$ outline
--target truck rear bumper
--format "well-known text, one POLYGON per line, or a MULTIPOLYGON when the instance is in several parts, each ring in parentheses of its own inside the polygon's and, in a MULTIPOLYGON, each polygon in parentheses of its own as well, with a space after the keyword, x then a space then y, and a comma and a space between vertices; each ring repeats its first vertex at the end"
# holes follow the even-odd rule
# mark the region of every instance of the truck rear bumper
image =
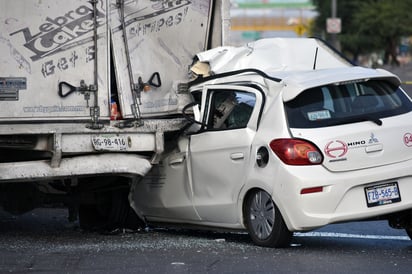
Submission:
POLYGON ((19 181, 26 181, 47 180, 67 177, 80 176, 86 176, 100 174, 136 175, 143 176, 150 170, 152 166, 148 160, 139 155, 119 153, 107 153, 97 155, 79 156, 68 158, 62 158, 58 167, 52 167, 50 161, 34 161, 7 163, 0 163, 0 183, 19 181))

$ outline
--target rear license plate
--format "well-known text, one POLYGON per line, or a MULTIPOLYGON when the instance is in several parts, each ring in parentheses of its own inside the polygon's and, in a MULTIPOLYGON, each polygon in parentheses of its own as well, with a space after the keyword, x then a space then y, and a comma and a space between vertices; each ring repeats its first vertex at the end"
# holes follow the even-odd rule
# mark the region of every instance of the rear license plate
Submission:
POLYGON ((382 205, 389 204, 402 201, 401 200, 401 198, 397 182, 393 182, 389 183, 371 186, 365 188, 365 193, 368 207, 372 207, 382 205))
POLYGON ((102 134, 104 135, 96 135, 92 137, 92 144, 95 150, 100 151, 124 151, 128 150, 129 147, 129 143, 127 137, 107 134, 102 134))

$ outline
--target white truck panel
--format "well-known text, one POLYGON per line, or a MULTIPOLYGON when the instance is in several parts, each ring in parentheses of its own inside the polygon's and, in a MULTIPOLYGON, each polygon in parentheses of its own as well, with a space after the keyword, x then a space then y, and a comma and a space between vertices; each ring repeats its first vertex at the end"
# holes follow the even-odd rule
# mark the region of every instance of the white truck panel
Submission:
MULTIPOLYGON (((84 80, 85 85, 95 85, 94 72, 95 55, 93 6, 86 0, 74 0, 63 2, 51 0, 35 1, 14 1, 0 0, 0 7, 0 66, 0 120, 39 119, 77 119, 90 117, 89 109, 84 95, 77 92, 63 98, 58 93, 58 84, 63 81, 75 86, 80 86, 80 81, 84 80)), ((98 67, 98 104, 102 106, 100 115, 109 117, 108 99, 109 101, 107 57, 108 51, 107 1, 99 1, 96 19, 98 27, 97 55, 98 67)), ((90 94, 89 105, 93 105, 94 93, 90 94)))
POLYGON ((62 120, 66 121, 90 119, 91 107, 99 107, 99 119, 109 120, 111 95, 118 93, 119 107, 124 118, 134 118, 132 105, 138 102, 141 117, 158 116, 177 112, 187 103, 188 97, 178 93, 177 83, 188 81, 188 68, 196 52, 205 50, 207 45, 212 4, 210 0, 181 0, 159 1, 144 0, 136 1, 98 0, 96 5, 87 0, 74 0, 65 2, 50 0, 37 1, 33 0, 15 1, 0 0, 0 99, 0 121, 62 120), (138 101, 131 90, 140 78, 146 83, 154 72, 159 72, 161 87, 152 87, 151 92, 142 92, 138 101), (81 89, 69 94, 69 86, 63 85, 59 94, 59 85, 65 83, 81 89), (110 77, 111 68, 115 71, 115 78, 110 77), (113 61, 113 68, 109 67, 113 61))
POLYGON ((132 111, 130 106, 133 102, 130 83, 137 83, 139 76, 146 83, 154 72, 159 72, 162 86, 158 88, 152 87, 151 92, 142 92, 140 110, 143 117, 176 112, 179 108, 179 95, 176 86, 179 81, 188 82, 188 67, 191 63, 196 53, 206 48, 208 35, 211 6, 211 0, 181 0, 179 1, 126 1, 124 9, 125 25, 128 47, 125 46, 121 23, 121 14, 119 10, 113 10, 111 14, 111 28, 118 89, 122 91, 119 95, 122 112, 124 117, 132 117, 132 111), (129 51, 131 68, 128 67, 125 51, 129 51))

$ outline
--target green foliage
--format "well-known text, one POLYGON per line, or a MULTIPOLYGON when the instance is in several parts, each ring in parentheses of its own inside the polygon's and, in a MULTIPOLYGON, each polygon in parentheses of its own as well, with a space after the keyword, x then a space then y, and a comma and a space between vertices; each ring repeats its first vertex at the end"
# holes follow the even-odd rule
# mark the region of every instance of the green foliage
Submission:
MULTIPOLYGON (((370 53, 373 51, 385 51, 385 57, 387 57, 387 61, 391 59, 395 61, 396 49, 401 37, 412 35, 412 0, 337 0, 337 17, 341 18, 342 26, 342 33, 338 34, 338 38, 343 52, 354 57, 364 53, 370 53)), ((331 0, 312 0, 320 15, 314 21, 312 32, 315 36, 320 36, 327 40, 330 40, 330 35, 326 33, 326 19, 331 16, 331 0)))

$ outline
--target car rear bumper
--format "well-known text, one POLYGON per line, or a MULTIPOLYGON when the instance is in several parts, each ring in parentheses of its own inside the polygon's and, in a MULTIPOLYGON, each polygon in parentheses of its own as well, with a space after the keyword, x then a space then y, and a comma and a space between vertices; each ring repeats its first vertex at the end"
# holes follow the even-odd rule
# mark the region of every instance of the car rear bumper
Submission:
POLYGON ((282 184, 275 183, 272 196, 281 211, 287 225, 291 231, 304 231, 313 229, 333 223, 366 219, 410 209, 412 209, 412 161, 407 161, 396 164, 356 171, 333 173, 320 166, 305 167, 285 166, 277 178, 282 178, 282 184), (400 194, 400 201, 391 203, 368 207, 365 191, 366 187, 393 182, 397 182, 400 194), (315 189, 317 192, 301 194, 302 189, 315 189))

